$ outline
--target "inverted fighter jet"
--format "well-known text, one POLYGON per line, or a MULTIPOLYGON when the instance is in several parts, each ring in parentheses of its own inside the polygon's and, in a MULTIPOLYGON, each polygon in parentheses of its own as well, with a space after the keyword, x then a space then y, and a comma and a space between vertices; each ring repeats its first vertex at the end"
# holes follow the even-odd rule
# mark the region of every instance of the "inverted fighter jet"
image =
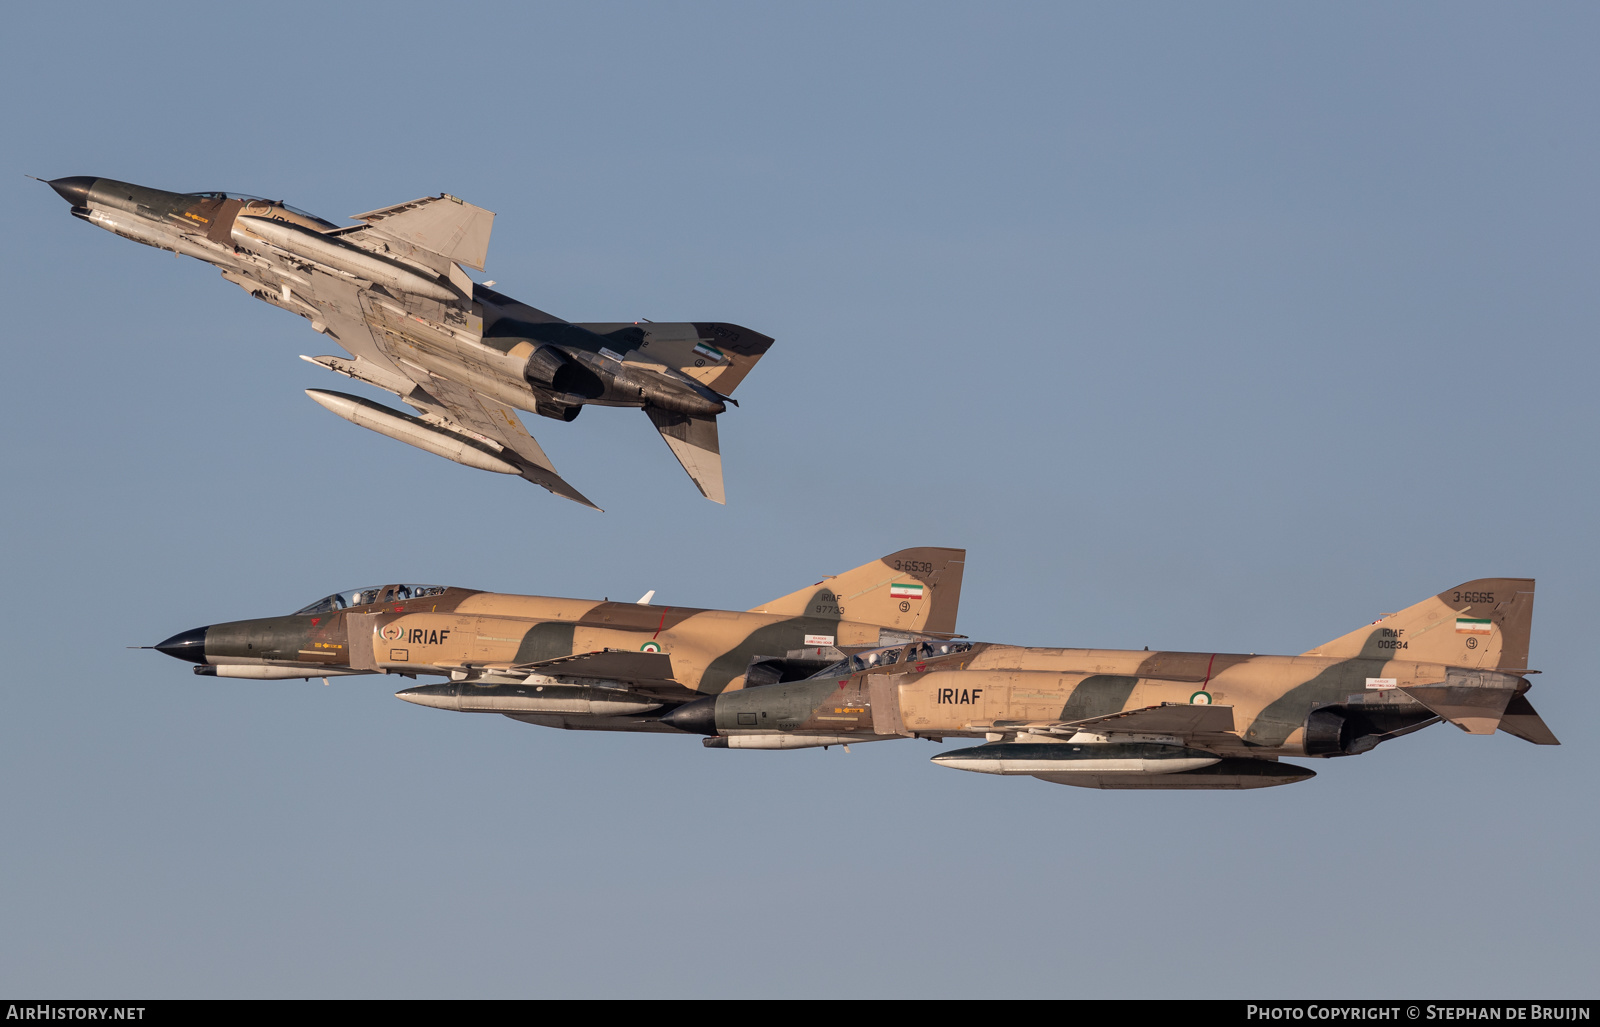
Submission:
POLYGON ((208 262, 252 296, 299 315, 345 350, 346 356, 303 356, 305 360, 395 395, 417 411, 416 417, 357 396, 319 389, 306 390, 315 402, 355 424, 470 467, 518 476, 591 508, 595 505, 563 479, 521 423, 516 409, 570 423, 586 405, 641 407, 704 496, 725 503, 716 417, 733 401, 730 394, 774 341, 765 335, 726 323, 569 323, 470 280, 464 267, 483 271, 494 214, 445 193, 353 216, 356 226, 341 227, 281 202, 228 192, 173 193, 95 177, 70 177, 46 183, 71 204, 73 216, 131 240, 208 262))
POLYGON ((792 749, 906 738, 982 740, 932 758, 943 767, 1101 789, 1244 789, 1295 783, 1316 774, 1281 757, 1349 757, 1443 721, 1476 736, 1504 732, 1535 744, 1560 744, 1525 696, 1534 582, 1525 578, 1470 581, 1297 656, 1021 647, 965 641, 953 632, 965 552, 957 549, 904 550, 741 614, 635 604, 552 599, 402 585, 334 594, 288 617, 213 625, 174 636, 152 648, 196 663, 195 673, 227 677, 274 678, 381 673, 446 677, 398 692, 405 701, 446 710, 502 714, 524 722, 572 729, 688 732, 713 749, 792 749))

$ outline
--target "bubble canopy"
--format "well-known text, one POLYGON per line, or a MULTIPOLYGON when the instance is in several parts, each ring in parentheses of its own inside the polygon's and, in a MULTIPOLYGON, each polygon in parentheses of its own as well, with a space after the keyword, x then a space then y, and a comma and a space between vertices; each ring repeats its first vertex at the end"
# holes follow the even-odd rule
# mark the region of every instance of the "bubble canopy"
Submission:
POLYGON ((250 194, 220 191, 206 191, 185 194, 206 199, 230 199, 277 206, 300 216, 332 228, 337 227, 327 220, 309 212, 280 201, 275 201, 250 194))
POLYGON ((848 676, 870 669, 897 663, 909 663, 971 650, 971 643, 927 640, 904 645, 884 647, 862 652, 830 665, 811 675, 812 679, 848 676))
POLYGON ((442 586, 418 584, 397 584, 393 585, 346 590, 328 595, 296 611, 294 615, 310 615, 334 612, 354 607, 383 603, 398 602, 444 593, 447 589, 442 586))

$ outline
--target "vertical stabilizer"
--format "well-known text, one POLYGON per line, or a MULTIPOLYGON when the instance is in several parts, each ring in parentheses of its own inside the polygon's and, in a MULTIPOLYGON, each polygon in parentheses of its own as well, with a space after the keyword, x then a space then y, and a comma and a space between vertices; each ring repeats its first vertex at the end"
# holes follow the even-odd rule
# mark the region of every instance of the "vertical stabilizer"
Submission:
POLYGON ((954 635, 966 550, 925 547, 903 550, 816 583, 758 607, 749 612, 791 615, 836 615, 843 619, 910 632, 937 635, 954 635))
POLYGON ((1395 660, 1438 663, 1458 667, 1515 672, 1527 669, 1535 582, 1531 579, 1479 579, 1464 583, 1396 613, 1390 614, 1303 654, 1309 656, 1395 660))

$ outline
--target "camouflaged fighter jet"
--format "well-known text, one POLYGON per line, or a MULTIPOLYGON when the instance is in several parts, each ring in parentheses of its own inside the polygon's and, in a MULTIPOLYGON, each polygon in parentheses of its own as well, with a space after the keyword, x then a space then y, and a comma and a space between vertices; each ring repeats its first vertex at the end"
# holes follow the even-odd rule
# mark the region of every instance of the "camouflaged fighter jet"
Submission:
POLYGON ((1336 757, 1365 753, 1382 742, 1446 720, 1472 735, 1503 731, 1536 744, 1560 744, 1525 697, 1534 581, 1525 579, 1485 579, 1468 582, 1297 656, 1038 648, 926 641, 859 652, 803 681, 730 690, 685 704, 660 719, 668 725, 704 734, 707 747, 788 748, 907 737, 984 739, 984 743, 932 757, 941 766, 990 774, 1031 776, 1054 783, 1110 789, 1240 789, 1285 784, 1315 776, 1309 768, 1279 762, 1280 757, 1336 757))
POLYGON ((837 576, 742 614, 630 604, 526 597, 403 585, 333 595, 288 617, 214 625, 175 636, 152 648, 197 663, 196 674, 276 679, 359 673, 448 674, 450 682, 403 689, 398 697, 424 706, 501 714, 529 723, 576 729, 690 732, 710 748, 793 749, 903 738, 982 738, 984 743, 935 756, 933 762, 957 769, 1105 789, 1245 789, 1292 783, 1315 775, 1279 757, 1347 757, 1444 720, 1478 736, 1503 731, 1536 744, 1560 744, 1525 697, 1534 582, 1523 578, 1471 581, 1297 656, 1038 648, 967 642, 953 632, 965 551, 913 548, 837 576))
POLYGON ((730 395, 774 341, 763 334, 725 323, 569 323, 470 280, 463 267, 483 271, 494 214, 444 193, 353 216, 358 225, 341 227, 278 201, 227 192, 173 193, 92 176, 47 181, 82 220, 132 240, 210 263, 252 296, 306 318, 314 329, 341 345, 348 356, 304 356, 309 362, 391 393, 419 412, 416 417, 357 396, 317 389, 306 391, 315 402, 352 423, 470 467, 522 477, 590 508, 595 505, 565 481, 521 423, 516 409, 570 423, 586 405, 641 407, 701 492, 716 503, 725 503, 716 417, 733 401, 730 395))
POLYGON ((954 635, 965 553, 960 549, 916 548, 895 553, 743 612, 676 608, 650 604, 654 591, 633 603, 497 594, 461 588, 400 584, 334 593, 288 616, 215 624, 178 634, 151 648, 197 664, 196 674, 236 678, 277 679, 372 674, 442 677, 447 681, 404 689, 398 697, 419 705, 466 712, 498 713, 526 723, 573 729, 671 732, 661 716, 703 695, 804 679, 857 651, 891 645, 948 645, 954 635))

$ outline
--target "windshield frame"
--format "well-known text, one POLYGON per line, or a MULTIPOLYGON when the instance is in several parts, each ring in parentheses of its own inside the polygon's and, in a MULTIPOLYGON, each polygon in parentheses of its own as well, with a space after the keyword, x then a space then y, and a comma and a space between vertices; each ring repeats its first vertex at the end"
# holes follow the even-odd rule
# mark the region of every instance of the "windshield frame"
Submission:
POLYGON ((873 670, 881 670, 892 666, 924 661, 969 651, 973 643, 953 640, 920 639, 915 641, 877 647, 856 653, 833 663, 811 675, 809 679, 841 678, 873 670))
POLYGON ((380 604, 401 603, 417 599, 440 595, 447 591, 448 586, 407 583, 394 583, 383 585, 344 590, 327 595, 295 611, 291 616, 330 614, 360 607, 380 604))

